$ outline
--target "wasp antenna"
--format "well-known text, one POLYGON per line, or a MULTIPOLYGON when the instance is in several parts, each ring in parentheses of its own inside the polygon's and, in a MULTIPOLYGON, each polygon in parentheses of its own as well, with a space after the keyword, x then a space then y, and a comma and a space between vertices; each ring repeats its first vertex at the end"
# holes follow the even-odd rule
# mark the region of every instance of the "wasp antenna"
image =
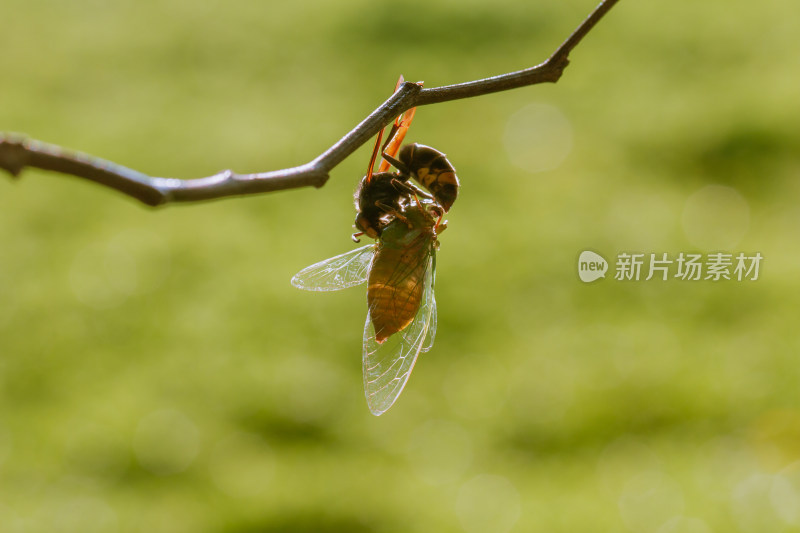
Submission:
MULTIPOLYGON (((392 126, 386 140, 381 149, 382 155, 385 159, 387 147, 394 138, 398 130, 399 126, 396 120, 392 126)), ((385 171, 386 169, 380 170, 385 171)), ((387 168, 388 170, 388 165, 387 168)))
POLYGON ((383 133, 384 129, 381 129, 378 134, 374 148, 370 160, 366 175, 366 180, 368 184, 371 181, 374 165, 379 151, 383 133))
MULTIPOLYGON (((384 160, 399 170, 401 174, 407 177, 409 175, 409 171, 406 165, 385 152, 381 154, 384 160)), ((388 171, 388 165, 387 168, 388 171)))

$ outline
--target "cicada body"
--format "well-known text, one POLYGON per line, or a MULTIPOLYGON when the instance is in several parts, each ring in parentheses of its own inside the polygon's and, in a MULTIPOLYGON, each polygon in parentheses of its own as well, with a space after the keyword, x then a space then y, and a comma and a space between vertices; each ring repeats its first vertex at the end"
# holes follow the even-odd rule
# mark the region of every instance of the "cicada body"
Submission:
POLYGON ((370 411, 378 416, 392 406, 405 386, 419 354, 432 348, 436 327, 436 304, 433 292, 437 231, 445 227, 436 222, 440 209, 435 205, 413 203, 386 226, 379 241, 312 265, 302 270, 292 278, 292 284, 297 288, 314 291, 333 291, 355 286, 368 281, 368 313, 363 335, 362 367, 365 393, 370 411))
POLYGON ((419 206, 404 211, 404 219, 394 218, 385 229, 378 244, 368 280, 368 307, 375 329, 377 342, 382 343, 390 336, 406 328, 414 318, 422 300, 424 278, 435 253, 436 235, 435 229, 436 222, 427 209, 419 206))

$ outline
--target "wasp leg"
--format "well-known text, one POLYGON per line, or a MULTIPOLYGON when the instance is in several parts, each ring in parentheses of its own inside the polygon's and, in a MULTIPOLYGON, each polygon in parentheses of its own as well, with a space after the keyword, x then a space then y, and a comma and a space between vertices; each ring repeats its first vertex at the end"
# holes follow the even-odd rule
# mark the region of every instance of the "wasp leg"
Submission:
POLYGON ((434 230, 437 235, 447 228, 447 221, 442 220, 445 214, 444 209, 440 205, 436 204, 430 207, 430 213, 438 218, 434 226, 434 230))
POLYGON ((414 227, 409 220, 399 211, 394 207, 376 200, 375 206, 379 208, 386 213, 393 216, 398 219, 402 221, 410 228, 414 227))
MULTIPOLYGON (((428 216, 430 213, 439 218, 438 219, 434 227, 435 229, 439 224, 444 214, 443 208, 438 203, 424 204, 419 198, 416 191, 412 190, 411 194, 414 198, 415 203, 414 204, 421 212, 428 216)), ((429 195, 423 192, 423 196, 433 199, 429 195)), ((408 185, 414 185, 409 183, 408 185)))
POLYGON ((394 178, 391 183, 398 190, 405 192, 406 194, 420 196, 428 200, 434 201, 434 196, 417 186, 413 183, 408 181, 404 181, 394 178))
POLYGON ((392 125, 391 129, 386 138, 386 140, 381 148, 381 152, 382 156, 386 154, 385 153, 387 148, 394 138, 400 126, 400 117, 398 117, 392 125))
POLYGON ((409 170, 407 166, 403 163, 386 152, 385 151, 381 154, 383 159, 399 170, 402 175, 409 176, 409 170))
POLYGON ((411 108, 402 115, 402 118, 397 119, 392 129, 393 134, 389 138, 390 140, 384 145, 382 155, 383 159, 378 171, 384 171, 388 170, 390 164, 396 164, 390 161, 385 157, 388 155, 393 158, 397 153, 404 138, 413 120, 417 108, 411 108))
POLYGON ((361 231, 363 232, 358 232, 354 233, 351 235, 351 239, 356 243, 359 243, 360 241, 359 237, 365 234, 365 232, 361 231))

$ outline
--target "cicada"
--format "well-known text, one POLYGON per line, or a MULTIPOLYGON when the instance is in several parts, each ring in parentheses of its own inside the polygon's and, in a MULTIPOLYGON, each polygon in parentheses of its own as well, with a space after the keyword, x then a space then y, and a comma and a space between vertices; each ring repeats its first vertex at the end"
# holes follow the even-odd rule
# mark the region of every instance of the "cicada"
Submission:
POLYGON ((362 366, 365 394, 370 411, 375 415, 381 415, 393 405, 404 388, 420 353, 429 351, 434 341, 436 330, 436 303, 434 295, 435 257, 438 246, 437 236, 446 226, 441 221, 442 209, 437 203, 414 197, 402 211, 391 212, 392 218, 382 231, 380 239, 376 242, 314 264, 302 270, 292 278, 292 284, 299 289, 314 291, 334 291, 368 283, 367 297, 368 312, 363 334, 362 366))

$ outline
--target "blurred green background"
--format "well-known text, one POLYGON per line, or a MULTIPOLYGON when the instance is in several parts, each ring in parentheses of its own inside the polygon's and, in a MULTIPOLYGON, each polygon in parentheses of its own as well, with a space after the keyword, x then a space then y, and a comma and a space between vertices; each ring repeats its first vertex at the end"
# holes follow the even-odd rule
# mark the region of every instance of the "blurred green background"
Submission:
MULTIPOLYGON (((439 328, 435 348, 423 356, 399 402, 380 419, 370 415, 363 397, 359 356, 366 303, 363 288, 328 294, 302 293, 289 285, 291 275, 313 262, 351 249, 352 192, 370 157, 367 145, 334 170, 326 187, 152 210, 110 190, 70 177, 27 170, 18 182, 0 178, 0 532, 548 532, 603 531, 677 533, 800 531, 800 347, 798 299, 800 292, 800 8, 795 0, 677 2, 620 2, 574 52, 561 82, 419 109, 408 140, 439 147, 457 167, 463 186, 438 255, 439 328), (579 281, 575 262, 583 249, 597 250, 612 262, 619 252, 760 252, 765 258, 755 282, 579 281)), ((103 157, 153 175, 191 178, 226 168, 248 173, 302 164, 322 152, 388 97, 398 75, 436 87, 527 67, 544 60, 595 5, 594 0, 379 2, 254 2, 5 0, 0 11, 0 128, 103 157)))

